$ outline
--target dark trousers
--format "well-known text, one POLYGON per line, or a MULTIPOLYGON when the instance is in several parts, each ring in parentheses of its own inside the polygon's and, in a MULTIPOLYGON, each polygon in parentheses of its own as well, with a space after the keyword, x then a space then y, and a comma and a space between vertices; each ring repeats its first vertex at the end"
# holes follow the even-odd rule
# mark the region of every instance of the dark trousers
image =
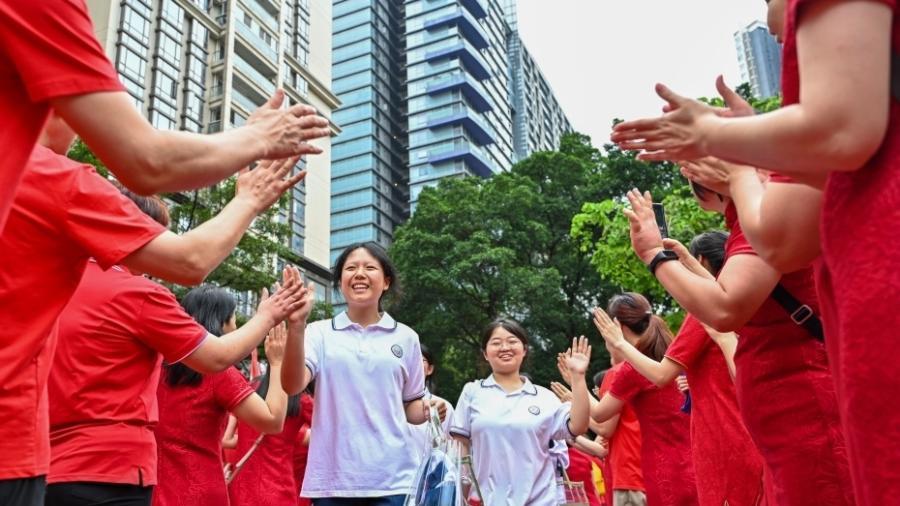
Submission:
POLYGON ((312 499, 313 506, 403 506, 406 495, 395 495, 393 496, 367 498, 320 498, 312 499))
POLYGON ((43 506, 151 506, 153 486, 86 482, 66 482, 52 484, 47 486, 46 500, 43 506))
POLYGON ((46 476, 38 476, 38 477, 4 480, 0 480, 0 503, 4 506, 43 506, 46 488, 46 476))

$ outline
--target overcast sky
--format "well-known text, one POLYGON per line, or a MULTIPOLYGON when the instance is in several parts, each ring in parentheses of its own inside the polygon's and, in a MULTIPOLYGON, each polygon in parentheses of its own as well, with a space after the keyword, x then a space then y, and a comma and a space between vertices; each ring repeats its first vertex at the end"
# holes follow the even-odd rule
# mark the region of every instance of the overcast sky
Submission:
POLYGON ((652 90, 656 82, 665 83, 678 92, 691 97, 715 95, 714 79, 720 72, 733 87, 740 81, 733 33, 756 19, 765 20, 765 2, 761 0, 571 0, 518 0, 519 34, 544 73, 575 129, 591 136, 595 145, 599 147, 608 140, 611 122, 616 117, 627 119, 659 114, 662 103, 652 90))

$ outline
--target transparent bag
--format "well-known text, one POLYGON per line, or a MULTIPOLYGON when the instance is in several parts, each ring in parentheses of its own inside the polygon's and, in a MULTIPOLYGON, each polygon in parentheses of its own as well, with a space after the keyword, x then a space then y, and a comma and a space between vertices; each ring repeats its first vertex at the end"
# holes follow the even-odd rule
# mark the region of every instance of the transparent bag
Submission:
POLYGON ((583 482, 572 482, 569 478, 565 468, 558 466, 558 483, 561 490, 561 498, 564 502, 559 503, 563 506, 589 506, 589 503, 583 482))
POLYGON ((413 487, 406 499, 405 506, 468 506, 470 498, 479 504, 483 504, 482 495, 472 468, 471 458, 463 455, 461 444, 456 440, 447 438, 444 434, 436 409, 432 406, 428 422, 427 420, 430 444, 419 467, 413 487))

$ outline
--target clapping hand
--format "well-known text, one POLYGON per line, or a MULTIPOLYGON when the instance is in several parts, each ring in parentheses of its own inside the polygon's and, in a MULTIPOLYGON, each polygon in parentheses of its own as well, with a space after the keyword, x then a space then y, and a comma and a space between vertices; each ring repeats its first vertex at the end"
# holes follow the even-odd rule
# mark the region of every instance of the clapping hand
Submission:
POLYGON ((591 351, 591 347, 586 337, 582 336, 579 338, 573 338, 572 343, 572 347, 567 350, 566 355, 566 365, 569 372, 573 377, 577 375, 582 376, 586 373, 589 366, 591 351))
POLYGON ((630 233, 633 250, 645 264, 650 264, 657 253, 663 249, 663 240, 656 222, 651 194, 647 192, 642 193, 635 188, 627 193, 627 198, 632 208, 623 211, 630 223, 630 233))
POLYGON ((572 398, 572 393, 570 389, 564 385, 558 382, 551 382, 550 387, 551 391, 559 398, 561 402, 571 402, 572 398))
POLYGON ((617 320, 612 320, 602 308, 594 308, 593 313, 593 321, 598 331, 607 343, 612 349, 616 349, 620 347, 626 342, 621 327, 617 320))
POLYGON ((273 327, 269 332, 265 341, 265 351, 267 360, 272 367, 280 366, 283 362, 284 357, 287 333, 285 322, 282 322, 273 327))

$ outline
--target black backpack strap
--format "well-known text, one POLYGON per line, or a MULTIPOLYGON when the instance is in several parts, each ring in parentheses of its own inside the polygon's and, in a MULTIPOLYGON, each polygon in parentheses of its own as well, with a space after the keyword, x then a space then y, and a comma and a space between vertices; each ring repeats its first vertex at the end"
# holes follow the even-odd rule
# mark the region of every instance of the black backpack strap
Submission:
POLYGON ((811 307, 796 299, 780 282, 774 289, 771 296, 790 316, 791 320, 796 324, 806 329, 808 333, 818 340, 824 342, 824 334, 822 325, 820 320, 811 307))

